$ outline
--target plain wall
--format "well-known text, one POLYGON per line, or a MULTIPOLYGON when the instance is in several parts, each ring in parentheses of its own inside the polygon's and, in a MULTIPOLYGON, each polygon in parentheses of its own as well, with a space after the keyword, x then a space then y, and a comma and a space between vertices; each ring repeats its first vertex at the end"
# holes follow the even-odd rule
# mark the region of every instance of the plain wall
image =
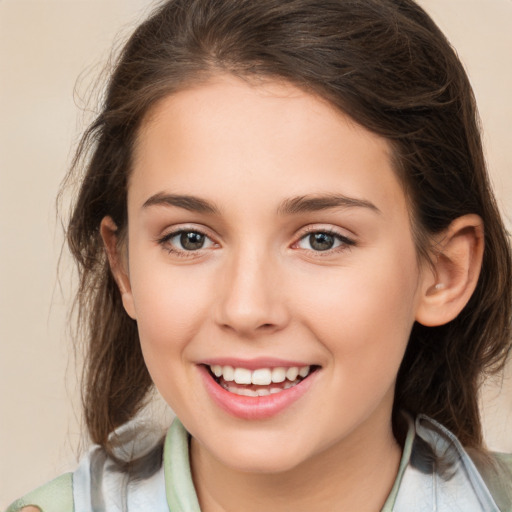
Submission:
MULTIPOLYGON (((67 254, 63 254, 60 286, 56 273, 62 242, 62 231, 55 212, 55 198, 80 133, 91 114, 77 107, 87 95, 88 86, 99 73, 117 33, 127 34, 151 3, 143 0, 0 0, 0 509, 19 496, 57 475, 74 467, 80 438, 78 385, 66 323, 66 315, 72 300, 73 279, 67 254), (74 88, 78 78, 78 93, 74 100, 74 88)), ((512 213, 512 102, 510 98, 512 85, 512 0, 424 0, 420 3, 431 13, 457 49, 469 72, 480 107, 488 162, 499 200, 509 226, 512 213)), ((487 441, 491 448, 512 451, 512 384, 509 378, 501 388, 489 386, 484 393, 484 413, 487 441)))

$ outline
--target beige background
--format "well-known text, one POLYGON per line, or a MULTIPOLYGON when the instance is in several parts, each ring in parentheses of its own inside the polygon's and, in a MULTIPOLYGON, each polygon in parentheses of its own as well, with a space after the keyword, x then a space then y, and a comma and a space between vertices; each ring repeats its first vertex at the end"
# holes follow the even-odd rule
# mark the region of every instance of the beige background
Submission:
MULTIPOLYGON (((0 0, 0 510, 17 497, 54 476, 74 467, 80 435, 75 365, 65 324, 66 312, 71 300, 72 278, 68 272, 69 262, 64 254, 60 286, 56 272, 62 238, 54 207, 57 190, 69 163, 73 146, 91 113, 83 110, 89 87, 104 63, 116 34, 126 35, 151 4, 146 0, 32 0, 0 0), (78 78, 77 94, 72 93, 78 78)), ((512 213, 512 102, 510 98, 512 87, 512 0, 422 0, 422 4, 433 16, 458 50, 467 67, 476 91, 484 124, 487 156, 501 206, 509 220, 512 213)), ((487 441, 492 448, 512 451, 512 382, 508 379, 500 392, 495 386, 486 390, 484 407, 487 441)))

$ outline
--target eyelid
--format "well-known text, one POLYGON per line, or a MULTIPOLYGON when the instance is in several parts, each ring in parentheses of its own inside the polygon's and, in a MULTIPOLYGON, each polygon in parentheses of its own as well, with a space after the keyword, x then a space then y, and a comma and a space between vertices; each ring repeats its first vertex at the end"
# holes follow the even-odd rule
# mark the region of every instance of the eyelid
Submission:
MULTIPOLYGON (((198 257, 208 250, 221 246, 214 235, 213 237, 210 230, 202 226, 194 225, 176 225, 168 228, 164 234, 156 238, 155 242, 170 253, 186 258, 198 257), (172 246, 168 243, 174 237, 187 232, 196 232, 206 237, 212 242, 213 246, 191 250, 180 249, 173 245, 172 246)), ((295 242, 291 245, 291 249, 300 249, 314 254, 318 257, 326 256, 349 249, 357 244, 355 237, 346 235, 339 229, 335 227, 315 224, 304 227, 295 238, 295 242), (331 235, 341 242, 339 246, 321 251, 316 251, 312 249, 304 249, 297 246, 306 237, 315 233, 321 233, 331 235)))
POLYGON ((183 233, 192 232, 201 234, 212 242, 214 248, 219 246, 219 244, 211 234, 209 230, 203 227, 195 225, 179 225, 168 228, 163 235, 159 236, 154 241, 170 253, 180 257, 189 258, 197 257, 205 253, 203 252, 212 248, 212 247, 201 248, 196 250, 190 250, 180 249, 174 246, 169 243, 173 238, 183 233))
POLYGON ((292 244, 292 248, 300 248, 296 246, 305 238, 310 235, 316 233, 321 233, 330 235, 341 241, 341 245, 324 251, 315 251, 311 249, 301 249, 313 253, 317 256, 327 255, 348 249, 356 245, 357 243, 355 237, 347 235, 332 226, 327 227, 324 225, 311 225, 304 228, 297 237, 296 241, 292 244))

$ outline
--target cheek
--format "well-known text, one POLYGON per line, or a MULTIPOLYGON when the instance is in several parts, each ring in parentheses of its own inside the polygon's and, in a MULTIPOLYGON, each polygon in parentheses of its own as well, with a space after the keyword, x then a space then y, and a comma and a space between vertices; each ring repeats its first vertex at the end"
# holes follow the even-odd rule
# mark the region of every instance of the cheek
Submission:
POLYGON ((205 319, 205 314, 212 299, 212 288, 208 279, 195 267, 176 267, 163 263, 160 258, 137 258, 136 252, 131 259, 131 278, 132 291, 142 349, 150 372, 155 368, 167 366, 181 360, 183 351, 201 327, 205 319))
POLYGON ((309 321, 309 326, 328 347, 329 351, 342 355, 342 359, 353 357, 355 361, 363 357, 373 367, 383 357, 388 360, 396 362, 401 360, 414 320, 418 275, 414 249, 405 257, 400 258, 394 250, 381 252, 378 257, 373 257, 354 265, 336 269, 325 278, 321 286, 310 286, 306 301, 305 308, 309 321))
POLYGON ((309 331, 322 343, 328 355, 327 374, 331 380, 334 394, 326 396, 326 407, 330 398, 340 404, 339 411, 327 407, 334 425, 347 410, 364 416, 376 407, 393 390, 396 377, 406 348, 414 318, 414 307, 417 282, 417 272, 414 253, 409 267, 401 259, 381 257, 379 261, 385 265, 386 272, 379 265, 341 268, 321 286, 315 286, 308 298, 308 307, 304 304, 309 331))
POLYGON ((172 271, 170 266, 141 265, 132 277, 132 290, 137 316, 138 331, 144 360, 153 381, 163 398, 176 413, 183 413, 183 404, 195 401, 194 392, 182 384, 192 380, 189 352, 191 344, 204 322, 204 314, 208 309, 207 304, 209 297, 206 280, 196 279, 187 273, 172 271))

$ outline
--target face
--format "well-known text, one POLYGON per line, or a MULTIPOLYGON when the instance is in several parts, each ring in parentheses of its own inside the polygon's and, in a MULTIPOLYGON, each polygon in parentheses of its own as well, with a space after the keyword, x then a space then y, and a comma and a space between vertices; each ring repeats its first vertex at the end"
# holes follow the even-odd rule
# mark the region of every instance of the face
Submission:
POLYGON ((208 83, 175 94, 158 103, 141 128, 128 193, 128 252, 123 299, 127 312, 137 320, 144 358, 157 388, 191 434, 198 446, 224 465, 246 471, 271 472, 288 470, 337 447, 346 451, 389 436, 395 379, 417 311, 421 279, 404 192, 392 168, 388 144, 321 100, 290 85, 268 82, 256 86, 229 77, 218 77, 208 83))

